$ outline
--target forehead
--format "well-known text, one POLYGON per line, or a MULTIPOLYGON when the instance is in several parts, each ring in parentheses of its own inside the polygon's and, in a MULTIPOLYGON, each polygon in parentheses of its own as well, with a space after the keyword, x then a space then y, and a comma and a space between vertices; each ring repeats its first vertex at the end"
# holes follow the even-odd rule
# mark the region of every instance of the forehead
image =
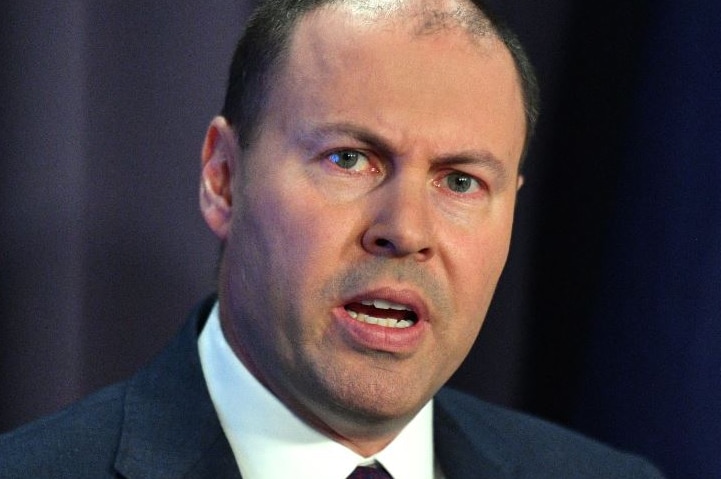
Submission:
POLYGON ((401 128, 432 125, 434 134, 470 138, 472 128, 490 135, 502 132, 508 136, 507 154, 522 142, 525 130, 522 96, 513 60, 502 42, 488 30, 485 19, 467 14, 459 4, 447 2, 403 2, 363 2, 341 3, 322 7, 304 16, 299 22, 291 38, 288 54, 271 91, 271 110, 291 120, 297 120, 300 111, 310 121, 317 116, 326 116, 323 121, 350 120, 408 135, 401 128), (497 124, 486 130, 488 119, 497 124))

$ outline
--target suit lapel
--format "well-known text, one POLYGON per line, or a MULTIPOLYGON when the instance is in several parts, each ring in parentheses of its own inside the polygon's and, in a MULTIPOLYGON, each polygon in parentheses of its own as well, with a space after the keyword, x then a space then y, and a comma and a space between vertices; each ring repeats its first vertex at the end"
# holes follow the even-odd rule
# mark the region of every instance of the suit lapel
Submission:
POLYGON ((446 479, 504 479, 513 477, 513 464, 506 460, 502 452, 502 439, 492 430, 481 427, 468 428, 468 417, 464 418, 464 412, 453 398, 448 396, 450 392, 442 390, 434 400, 434 448, 446 479))
POLYGON ((194 313, 191 319, 171 344, 148 366, 129 381, 125 400, 125 414, 120 445, 115 464, 118 471, 129 479, 141 478, 241 478, 230 447, 224 435, 205 385, 197 350, 197 337, 215 299, 210 297, 194 313))

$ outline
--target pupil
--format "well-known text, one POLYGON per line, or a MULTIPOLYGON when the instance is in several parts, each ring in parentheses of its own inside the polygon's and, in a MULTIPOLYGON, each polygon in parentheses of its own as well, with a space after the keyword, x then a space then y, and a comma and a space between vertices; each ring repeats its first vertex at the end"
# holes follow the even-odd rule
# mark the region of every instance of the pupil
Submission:
POLYGON ((457 174, 449 175, 449 185, 450 189, 456 192, 465 192, 469 190, 471 186, 471 178, 465 175, 457 174))
POLYGON ((358 161, 358 156, 357 152, 351 151, 342 151, 332 155, 332 161, 340 167, 346 169, 354 167, 358 161))

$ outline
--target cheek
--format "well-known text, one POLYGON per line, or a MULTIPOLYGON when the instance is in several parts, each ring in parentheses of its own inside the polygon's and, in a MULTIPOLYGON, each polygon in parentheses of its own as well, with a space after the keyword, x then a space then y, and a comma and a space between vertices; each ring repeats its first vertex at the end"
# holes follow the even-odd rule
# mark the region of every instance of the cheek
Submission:
POLYGON ((268 259, 274 262, 270 267, 280 271, 279 278, 287 290, 284 294, 293 295, 309 295, 320 288, 325 281, 348 259, 348 250, 353 241, 352 220, 339 209, 310 194, 295 194, 284 196, 280 195, 263 202, 260 207, 263 235, 262 241, 268 242, 268 259))
POLYGON ((510 239, 510 225, 496 228, 481 227, 482 235, 469 234, 457 237, 451 250, 452 260, 451 274, 454 290, 459 293, 455 295, 460 301, 459 306, 465 309, 465 313, 473 317, 475 322, 480 323, 484 317, 507 259, 510 239))

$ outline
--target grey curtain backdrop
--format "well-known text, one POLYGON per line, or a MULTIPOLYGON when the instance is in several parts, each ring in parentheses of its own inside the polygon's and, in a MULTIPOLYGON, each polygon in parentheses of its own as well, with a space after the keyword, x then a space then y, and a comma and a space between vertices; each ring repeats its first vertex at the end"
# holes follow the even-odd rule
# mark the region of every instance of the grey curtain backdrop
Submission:
MULTIPOLYGON (((219 244, 207 230, 197 209, 200 146, 208 121, 220 110, 229 60, 249 9, 249 0, 167 1, 62 0, 51 2, 10 0, 3 3, 0 27, 0 432, 61 408, 109 383, 128 377, 162 348, 196 302, 213 291, 219 244)), ((698 207, 720 212, 717 187, 691 207, 700 216, 694 231, 619 222, 632 200, 655 211, 641 218, 662 221, 667 210, 653 210, 654 197, 628 195, 648 175, 623 172, 657 168, 658 151, 626 148, 668 139, 667 130, 635 127, 633 121, 651 125, 654 118, 675 119, 688 102, 658 103, 653 118, 638 113, 639 105, 654 104, 655 97, 636 98, 658 82, 649 72, 687 84, 688 57, 675 40, 678 31, 684 31, 697 65, 720 65, 721 58, 706 55, 704 49, 721 43, 719 7, 711 12, 706 1, 574 2, 570 0, 491 2, 520 34, 538 70, 543 93, 543 115, 526 171, 526 183, 520 194, 511 255, 481 337, 452 383, 490 401, 533 412, 650 456, 678 478, 720 477, 721 465, 699 445, 721 443, 721 407, 708 408, 721 398, 721 307, 704 310, 694 341, 664 343, 661 338, 679 338, 688 316, 655 323, 659 314, 633 311, 630 320, 610 307, 619 296, 632 306, 638 297, 666 312, 679 289, 650 286, 671 276, 680 284, 704 284, 704 304, 721 305, 721 284, 702 275, 721 270, 721 232, 698 207), (673 394, 664 388, 664 368, 649 375, 622 354, 637 351, 647 366, 664 357, 680 358, 674 364, 691 366, 675 348, 686 347, 706 351, 689 395, 673 394), (638 248, 672 234, 705 240, 687 243, 706 259, 701 268, 680 270, 662 256, 650 259, 628 254, 617 238, 637 238, 638 248), (601 401, 600 390, 610 397, 615 378, 625 378, 634 400, 601 401), (663 418, 688 407, 699 413, 685 424, 667 428, 663 418), (601 327, 612 317, 622 328, 633 321, 621 346, 601 327), (613 287, 642 270, 652 260, 656 272, 625 288, 613 287), (696 433, 695 425, 703 425, 703 442, 678 444, 696 433), (700 19, 708 25, 703 42, 694 41, 700 19), (650 408, 666 400, 653 426, 650 408), (676 57, 656 51, 659 37, 676 57), (653 431, 634 443, 632 431, 653 431), (622 264, 617 276, 607 273, 622 264)), ((695 122, 695 146, 718 136, 719 96, 713 95, 704 102, 705 120, 695 122)), ((710 67, 697 77, 708 82, 693 88, 717 91, 719 68, 710 67)), ((720 170, 700 168, 685 175, 708 180, 720 170)), ((697 193, 689 179, 678 198, 693 198, 697 193)), ((681 317, 693 314, 693 306, 678 302, 681 317)), ((668 388, 682 392, 687 374, 668 388)), ((663 161, 675 166, 679 158, 669 154, 663 161)))

